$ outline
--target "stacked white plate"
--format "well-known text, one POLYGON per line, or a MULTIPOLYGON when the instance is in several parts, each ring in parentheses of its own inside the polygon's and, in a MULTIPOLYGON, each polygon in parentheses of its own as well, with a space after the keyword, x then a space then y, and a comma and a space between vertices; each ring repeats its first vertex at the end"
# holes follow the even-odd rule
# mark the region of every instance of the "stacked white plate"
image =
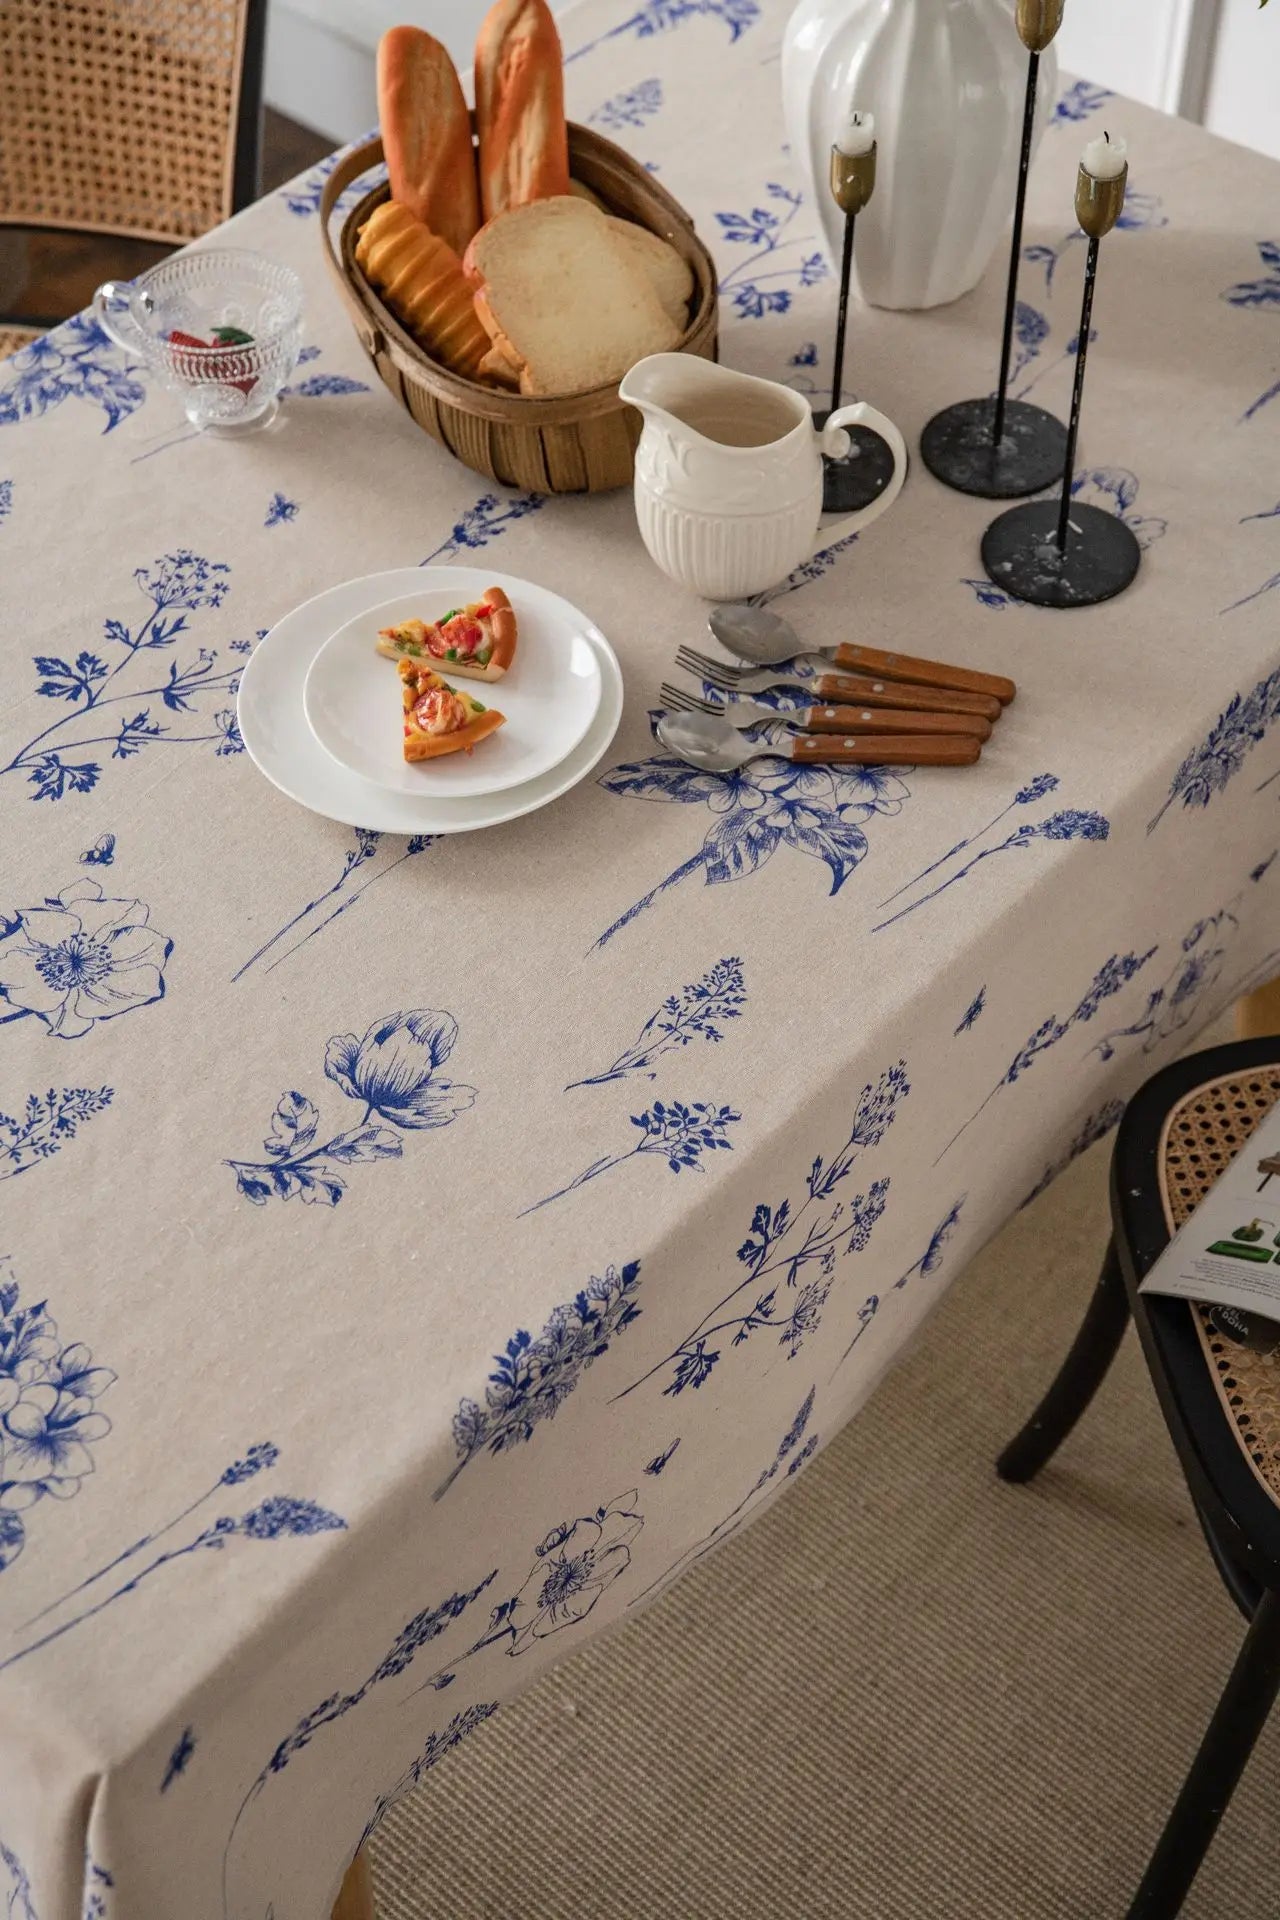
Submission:
POLYGON ((300 805, 347 824, 403 834, 464 832, 509 821, 552 802, 586 776, 607 751, 621 718, 623 691, 619 664, 607 640, 584 614, 553 592, 513 577, 469 568, 435 566, 394 570, 354 580, 320 594, 286 615, 260 642, 243 671, 237 714, 246 749, 261 773, 300 805), (468 602, 480 602, 494 585, 504 589, 516 612, 519 636, 515 661, 506 675, 492 683, 459 676, 454 683, 505 714, 506 724, 474 750, 409 765, 403 758, 400 684, 394 663, 374 651, 379 629, 416 617, 429 622, 468 602))

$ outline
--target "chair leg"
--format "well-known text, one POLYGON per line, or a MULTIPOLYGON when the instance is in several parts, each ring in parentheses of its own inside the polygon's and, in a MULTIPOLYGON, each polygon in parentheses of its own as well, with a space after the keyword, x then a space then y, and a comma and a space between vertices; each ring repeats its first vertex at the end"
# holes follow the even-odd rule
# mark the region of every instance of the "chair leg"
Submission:
POLYGON ((349 1868, 336 1904, 332 1911, 332 1920, 375 1920, 372 1880, 365 1852, 361 1850, 354 1858, 349 1868))
POLYGON ((1264 1594, 1190 1770, 1128 1913, 1128 1920, 1172 1920, 1180 1911, 1280 1689, 1280 1592, 1269 1588, 1264 1594))
POLYGON ((998 1457, 995 1469, 1002 1479, 1019 1484, 1030 1480, 1048 1462, 1087 1408, 1108 1370, 1129 1322, 1130 1308, 1113 1237, 1108 1246, 1101 1273, 1077 1336, 1053 1383, 1029 1421, 998 1457))

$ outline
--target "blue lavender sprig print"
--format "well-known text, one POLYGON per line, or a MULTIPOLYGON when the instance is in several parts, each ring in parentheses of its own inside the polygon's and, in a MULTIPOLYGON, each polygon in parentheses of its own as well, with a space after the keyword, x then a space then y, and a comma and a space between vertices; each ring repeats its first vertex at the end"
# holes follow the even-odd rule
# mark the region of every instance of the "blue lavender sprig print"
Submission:
POLYGON ((872 927, 872 932, 880 931, 926 904, 975 871, 982 861, 1008 851, 1025 849, 1040 841, 1060 843, 1078 840, 1101 843, 1109 838, 1110 824, 1104 815, 1090 810, 1066 809, 1054 813, 1041 822, 1023 824, 998 844, 981 850, 971 859, 936 886, 872 927))
POLYGON ((537 1338, 520 1328, 494 1358, 494 1371, 489 1375, 484 1406, 469 1398, 462 1399, 453 1420, 453 1436, 458 1456, 457 1464, 432 1497, 440 1500, 467 1465, 482 1449, 496 1455, 531 1439, 537 1426, 554 1416, 579 1383, 584 1373, 641 1314, 635 1299, 641 1263, 632 1260, 620 1269, 610 1265, 599 1279, 594 1277, 566 1304, 555 1308, 537 1338))
POLYGON ((948 862, 985 838, 1014 808, 1034 805, 1061 786, 1059 776, 1047 772, 1036 775, 1016 792, 1013 798, 991 820, 971 834, 963 838, 884 898, 878 905, 886 906, 935 872, 948 862))
POLYGON ((865 1250, 886 1206, 890 1181, 878 1180, 848 1203, 836 1195, 863 1153, 879 1145, 911 1088, 904 1062, 899 1062, 864 1087, 856 1103, 847 1138, 829 1160, 816 1156, 806 1176, 804 1198, 794 1205, 789 1196, 776 1204, 758 1203, 736 1258, 748 1270, 671 1351, 614 1397, 620 1401, 660 1374, 670 1374, 662 1392, 670 1397, 703 1386, 722 1359, 724 1335, 736 1349, 762 1329, 774 1331, 792 1359, 818 1324, 840 1261, 865 1250))
POLYGON ((29 1093, 18 1116, 0 1112, 0 1180, 18 1176, 52 1157, 77 1134, 78 1127, 110 1105, 115 1089, 106 1086, 94 1087, 50 1088, 46 1094, 29 1093))
POLYGON ((299 503, 288 499, 283 493, 276 491, 269 502, 266 515, 263 523, 265 527, 270 528, 293 521, 297 517, 299 510, 299 503))
POLYGON ((986 1009, 986 996, 987 990, 984 984, 967 1007, 954 1031, 955 1038, 971 1030, 986 1009))
POLYGON ((1114 96, 1112 91, 1084 80, 1078 80, 1063 92, 1055 106, 1051 124, 1058 127, 1069 126, 1086 121, 1114 96))
POLYGON ((829 269, 820 247, 798 259, 789 257, 785 266, 771 265, 766 272, 757 269, 780 256, 790 256, 795 248, 814 247, 813 235, 797 240, 790 230, 804 202, 801 194, 777 182, 768 182, 765 191, 774 206, 756 206, 745 212, 718 211, 715 216, 723 242, 750 247, 753 251, 723 275, 718 286, 722 298, 731 298, 735 315, 745 319, 760 319, 771 313, 784 314, 791 308, 794 289, 811 287, 828 277, 829 269), (785 214, 776 210, 778 204, 786 208, 785 214))
POLYGON ((707 886, 740 881, 759 871, 779 847, 786 846, 824 863, 832 876, 830 895, 835 896, 869 850, 862 823, 877 815, 896 816, 910 791, 890 769, 805 767, 788 761, 760 762, 728 775, 704 773, 673 757, 662 755, 616 766, 598 778, 598 785, 619 796, 686 805, 706 805, 713 819, 698 849, 616 919, 593 944, 593 952, 611 940, 669 889, 700 871, 707 886))
POLYGON ((311 922, 301 937, 268 963, 263 971, 270 972, 286 962, 355 905, 367 890, 411 858, 435 844, 437 836, 426 834, 412 836, 403 842, 374 830, 355 828, 352 845, 346 851, 338 878, 325 890, 301 908, 259 947, 231 976, 233 985, 252 969, 277 945, 305 921, 311 922), (354 876, 376 859, 385 840, 401 848, 397 855, 355 883, 354 876))
POLYGON ((1143 1054, 1148 1054, 1191 1024, 1224 971, 1226 958, 1241 927, 1234 910, 1238 897, 1213 915, 1196 921, 1182 938, 1180 950, 1163 981, 1148 993, 1142 1012, 1128 1024, 1114 1028, 1092 1046, 1104 1063, 1113 1059, 1122 1040, 1141 1038, 1143 1054))
POLYGON ((459 518, 447 539, 421 561, 419 565, 426 566, 438 561, 452 561, 465 552, 479 551, 498 538, 513 524, 546 505, 547 496, 526 492, 501 498, 491 493, 480 496, 459 518))
POLYGON ((173 949, 173 940, 149 925, 149 907, 138 899, 104 898, 102 886, 95 880, 83 878, 37 905, 18 907, 11 919, 0 912, 0 1026, 29 1018, 41 1022, 49 1036, 68 1040, 86 1037, 96 1024, 158 1002, 165 996, 165 966, 173 949))
MULTIPOLYGON (((1224 614, 1233 612, 1244 606, 1251 604, 1280 586, 1280 571, 1272 575, 1257 588, 1244 595, 1222 610, 1224 614)), ((1280 518, 1280 502, 1275 507, 1241 517, 1240 525, 1280 518)))
POLYGON ((1091 1021, 1105 1001, 1120 991, 1147 963, 1158 949, 1154 945, 1143 954, 1114 954, 1104 962, 1071 1013, 1061 1020, 1055 1015, 1048 1016, 1015 1054, 1004 1074, 972 1115, 957 1131, 938 1156, 939 1162, 1001 1090, 1016 1083, 1043 1054, 1055 1046, 1078 1025, 1091 1021))
POLYGON ((169 1756, 159 1790, 164 1794, 185 1773, 196 1748, 196 1739, 193 1726, 187 1725, 183 1730, 169 1756))
POLYGON ((1251 750, 1264 739, 1280 713, 1280 668, 1257 683, 1248 695, 1237 693, 1201 742, 1189 752, 1175 774, 1166 799, 1147 827, 1148 834, 1156 829, 1171 806, 1179 802, 1184 808, 1204 807, 1234 779, 1251 750))
MULTIPOLYGON (((1257 280, 1237 283, 1225 290, 1221 297, 1227 303, 1242 309, 1280 308, 1280 240, 1263 240, 1255 243, 1264 270, 1263 277, 1257 280)), ((1242 423, 1250 421, 1280 395, 1280 379, 1261 393, 1248 407, 1242 417, 1242 423)))
POLYGON ((162 674, 157 653, 171 648, 188 627, 188 613, 219 609, 230 587, 230 568, 181 548, 134 572, 135 582, 152 610, 133 630, 114 617, 105 621, 100 653, 84 648, 72 659, 36 655, 37 694, 72 707, 31 738, 0 770, 0 777, 15 773, 27 779, 32 800, 56 800, 93 791, 104 771, 100 759, 72 760, 67 755, 109 746, 112 760, 130 761, 148 746, 212 743, 218 757, 242 750, 243 742, 232 743, 233 708, 208 717, 197 706, 203 698, 235 696, 240 666, 217 672, 217 653, 203 646, 187 661, 173 654, 162 674), (121 678, 130 668, 145 684, 126 686, 121 678), (195 732, 184 729, 183 717, 190 715, 195 732), (178 720, 155 718, 161 709, 178 720))
MULTIPOLYGON (((954 1203, 932 1233, 924 1251, 893 1284, 895 1290, 902 1290, 916 1276, 930 1275, 937 1271, 944 1259, 946 1246, 958 1225, 968 1195, 962 1194, 954 1203)), ((879 1308, 880 1298, 874 1294, 869 1296, 860 1308, 854 1332, 832 1371, 830 1378, 834 1378, 866 1333, 879 1308)))
POLYGON ((273 1197, 337 1206, 347 1186, 338 1169, 357 1163, 402 1157, 400 1132, 443 1128, 475 1103, 476 1089, 440 1078, 436 1070, 448 1060, 458 1037, 457 1023, 449 1013, 431 1008, 389 1014, 371 1025, 361 1040, 352 1033, 332 1037, 326 1051, 324 1074, 365 1109, 358 1123, 315 1146, 319 1112, 307 1097, 294 1089, 283 1093, 273 1113, 263 1162, 228 1160, 239 1194, 259 1207, 273 1197), (372 1124, 375 1115, 389 1125, 372 1124))
POLYGON ((290 1496, 271 1496, 240 1517, 222 1516, 182 1546, 161 1553, 109 1595, 35 1639, 0 1662, 0 1672, 31 1656, 101 1613, 129 1594, 137 1591, 145 1581, 165 1567, 193 1554, 224 1550, 234 1540, 270 1541, 308 1537, 347 1528, 345 1520, 314 1501, 290 1496))
POLYGON ((758 0, 643 0, 643 4, 623 21, 565 55, 566 66, 619 37, 630 34, 642 40, 677 29, 698 16, 722 21, 729 29, 730 43, 735 42, 761 18, 758 0))
POLYGON ((401 1775, 393 1786, 378 1797, 372 1814, 361 1837, 361 1848, 370 1839, 392 1807, 416 1787, 433 1767, 498 1710, 498 1702, 478 1702, 456 1714, 442 1731, 430 1735, 423 1751, 401 1775))
POLYGON ((141 377, 146 370, 112 342, 97 322, 85 312, 29 343, 0 364, 0 427, 43 416, 73 397, 99 408, 106 417, 103 433, 107 433, 144 404, 148 393, 141 377))
POLYGON ((627 1149, 594 1162, 563 1187, 524 1208, 517 1217, 522 1217, 556 1201, 618 1166, 641 1155, 655 1155, 664 1160, 673 1174, 686 1169, 703 1172, 702 1155, 719 1149, 732 1150, 733 1144, 727 1130, 742 1119, 741 1114, 732 1107, 704 1102, 657 1102, 640 1114, 630 1116, 632 1126, 639 1130, 640 1138, 627 1149))
POLYGON ((232 1461, 208 1487, 170 1519, 132 1543, 113 1558, 51 1601, 21 1624, 23 1629, 34 1624, 114 1571, 127 1561, 173 1531, 222 1490, 240 1485, 275 1466, 279 1458, 279 1449, 273 1442, 251 1445, 244 1455, 232 1461))
POLYGON ((641 81, 631 88, 612 96, 589 116, 590 123, 611 132, 618 132, 628 128, 642 129, 661 109, 664 102, 663 82, 657 77, 641 81))
POLYGON ((1117 1097, 1104 1103, 1096 1112, 1087 1117, 1066 1149, 1053 1162, 1046 1166, 1040 1178, 1020 1205, 1026 1207, 1050 1186, 1071 1163, 1097 1141, 1103 1138, 1117 1126, 1124 1112, 1125 1102, 1117 1097))
POLYGON ((23 1308, 8 1258, 0 1259, 0 1575, 15 1562, 27 1542, 27 1514, 48 1495, 64 1502, 79 1491, 85 1477, 94 1471, 93 1449, 111 1430, 111 1422, 96 1404, 117 1378, 110 1369, 94 1365, 89 1349, 79 1342, 63 1346, 45 1300, 23 1308))
POLYGON ((653 1063, 670 1051, 688 1046, 696 1037, 718 1044, 723 1038, 721 1023, 740 1017, 746 998, 742 961, 732 955, 718 961, 698 981, 685 985, 678 994, 671 994, 645 1024, 635 1042, 604 1072, 570 1083, 566 1090, 610 1082, 634 1073, 654 1078, 653 1063))

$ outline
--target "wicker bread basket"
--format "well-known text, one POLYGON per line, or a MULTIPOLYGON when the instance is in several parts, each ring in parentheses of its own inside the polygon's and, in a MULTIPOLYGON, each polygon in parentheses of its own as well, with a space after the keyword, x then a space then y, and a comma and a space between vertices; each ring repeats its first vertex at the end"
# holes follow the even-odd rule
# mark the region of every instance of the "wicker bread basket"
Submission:
MULTIPOLYGON (((390 192, 385 183, 366 194, 347 216, 336 244, 330 221, 339 196, 351 182, 384 159, 381 141, 373 138, 346 154, 326 181, 321 202, 321 226, 329 265, 363 346, 384 384, 419 424, 467 466, 505 485, 545 493, 604 491, 630 484, 641 417, 619 400, 616 384, 561 398, 527 398, 465 379, 432 359, 388 310, 356 264, 355 252, 361 226, 390 192)), ((714 265, 680 204, 618 146, 582 125, 568 127, 572 176, 594 191, 610 211, 639 222, 670 242, 691 266, 695 282, 688 325, 678 349, 712 359, 716 357, 718 308, 714 265)))

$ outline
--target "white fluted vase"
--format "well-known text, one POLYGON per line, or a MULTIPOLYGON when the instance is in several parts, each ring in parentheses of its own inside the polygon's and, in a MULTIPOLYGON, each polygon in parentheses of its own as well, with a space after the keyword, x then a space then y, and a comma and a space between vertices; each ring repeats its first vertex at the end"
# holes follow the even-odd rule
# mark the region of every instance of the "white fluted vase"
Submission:
MULTIPOLYGON (((844 220, 829 191, 829 150, 851 104, 875 114, 878 148, 876 194, 857 222, 855 278, 863 299, 892 310, 927 308, 957 299, 979 281, 1010 222, 1015 194, 1028 57, 1015 29, 1011 0, 801 0, 789 21, 782 49, 782 86, 789 139, 821 217, 830 259, 839 262, 844 220)), ((1038 141, 1056 96, 1057 62, 1052 46, 1041 58, 1036 133, 1038 141)))

